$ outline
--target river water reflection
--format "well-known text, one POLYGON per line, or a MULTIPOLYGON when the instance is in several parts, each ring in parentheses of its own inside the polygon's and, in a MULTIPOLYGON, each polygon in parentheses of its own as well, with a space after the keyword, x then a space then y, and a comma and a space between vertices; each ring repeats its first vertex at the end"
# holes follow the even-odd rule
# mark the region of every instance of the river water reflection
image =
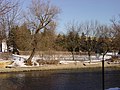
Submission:
MULTIPOLYGON (((82 71, 78 69, 79 70, 71 70, 47 71, 40 71, 28 72, 10 73, 0 74, 0 90, 102 90, 102 79, 101 72, 100 70, 96 71, 86 71, 88 70, 82 71)), ((105 88, 118 87, 120 87, 120 70, 110 70, 105 72, 105 88)))

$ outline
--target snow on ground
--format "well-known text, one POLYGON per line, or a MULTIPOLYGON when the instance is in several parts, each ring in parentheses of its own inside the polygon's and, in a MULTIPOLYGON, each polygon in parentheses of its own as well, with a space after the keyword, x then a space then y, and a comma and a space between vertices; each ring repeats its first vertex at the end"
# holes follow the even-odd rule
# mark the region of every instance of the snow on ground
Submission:
MULTIPOLYGON (((89 62, 88 55, 75 55, 74 59, 76 60, 74 62, 73 59, 72 55, 53 55, 55 56, 51 55, 53 56, 46 55, 42 56, 36 55, 38 56, 34 56, 32 60, 33 65, 35 65, 39 66, 39 63, 37 62, 38 58, 40 60, 59 60, 61 64, 65 64, 78 62, 82 61, 87 62, 89 62)), ((30 56, 26 55, 13 55, 15 54, 12 55, 14 63, 13 61, 12 66, 26 67, 24 66, 26 66, 24 62, 26 60, 28 60, 26 59, 30 56)), ((102 60, 102 55, 100 56, 91 56, 91 61, 94 62, 98 62, 102 60)), ((112 57, 110 55, 106 55, 104 58, 106 59, 104 60, 109 59, 112 57)))
POLYGON ((113 88, 105 89, 106 90, 120 90, 120 88, 116 87, 117 88, 113 88))

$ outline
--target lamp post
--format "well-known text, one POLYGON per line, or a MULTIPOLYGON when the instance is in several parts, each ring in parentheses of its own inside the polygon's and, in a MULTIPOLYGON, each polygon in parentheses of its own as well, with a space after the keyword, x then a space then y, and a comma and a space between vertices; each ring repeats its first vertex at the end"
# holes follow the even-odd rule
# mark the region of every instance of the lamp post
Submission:
POLYGON ((102 90, 104 90, 104 85, 105 87, 104 82, 104 57, 103 55, 102 62, 102 90))
POLYGON ((107 53, 109 50, 108 44, 104 42, 102 42, 101 45, 103 53, 102 56, 103 54, 102 59, 102 90, 106 89, 105 88, 105 82, 104 84, 105 79, 104 74, 105 76, 104 71, 105 71, 104 66, 104 57, 107 53))
POLYGON ((105 88, 105 83, 104 82, 105 80, 104 73, 105 75, 104 71, 105 73, 104 64, 104 57, 107 53, 109 50, 108 44, 104 42, 100 42, 102 43, 99 43, 98 47, 99 51, 102 51, 102 90, 106 89, 105 88))

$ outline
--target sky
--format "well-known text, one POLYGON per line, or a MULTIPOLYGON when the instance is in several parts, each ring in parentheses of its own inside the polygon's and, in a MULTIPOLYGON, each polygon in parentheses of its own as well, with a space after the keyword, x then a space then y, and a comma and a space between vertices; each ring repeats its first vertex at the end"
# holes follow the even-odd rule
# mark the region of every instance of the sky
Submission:
MULTIPOLYGON (((66 24, 70 22, 75 21, 81 23, 81 22, 92 21, 90 20, 94 21, 96 20, 102 24, 109 24, 111 23, 110 20, 111 19, 114 17, 118 16, 120 13, 120 0, 51 0, 51 3, 54 5, 58 6, 61 10, 61 12, 58 18, 58 24, 57 31, 58 33, 62 33, 66 32, 65 27, 66 24)), ((24 5, 27 6, 30 1, 31 0, 25 0, 24 5)))

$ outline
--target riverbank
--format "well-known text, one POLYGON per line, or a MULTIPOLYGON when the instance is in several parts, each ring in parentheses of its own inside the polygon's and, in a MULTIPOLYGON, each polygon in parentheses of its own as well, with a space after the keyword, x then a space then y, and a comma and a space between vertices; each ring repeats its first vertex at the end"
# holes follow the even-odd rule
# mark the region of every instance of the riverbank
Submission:
MULTIPOLYGON (((34 66, 30 67, 32 66, 23 67, 19 67, 5 68, 0 68, 0 73, 17 72, 23 72, 34 71, 38 71, 53 70, 64 70, 79 69, 83 69, 81 70, 88 69, 95 70, 97 68, 101 68, 102 67, 102 63, 100 62, 93 63, 89 64, 89 63, 78 62, 77 64, 72 63, 68 64, 64 64, 52 65, 48 65, 38 66, 40 67, 36 66, 34 66)), ((119 70, 120 70, 120 64, 108 64, 106 61, 105 63, 105 68, 110 68, 114 69, 112 68, 119 70)))

